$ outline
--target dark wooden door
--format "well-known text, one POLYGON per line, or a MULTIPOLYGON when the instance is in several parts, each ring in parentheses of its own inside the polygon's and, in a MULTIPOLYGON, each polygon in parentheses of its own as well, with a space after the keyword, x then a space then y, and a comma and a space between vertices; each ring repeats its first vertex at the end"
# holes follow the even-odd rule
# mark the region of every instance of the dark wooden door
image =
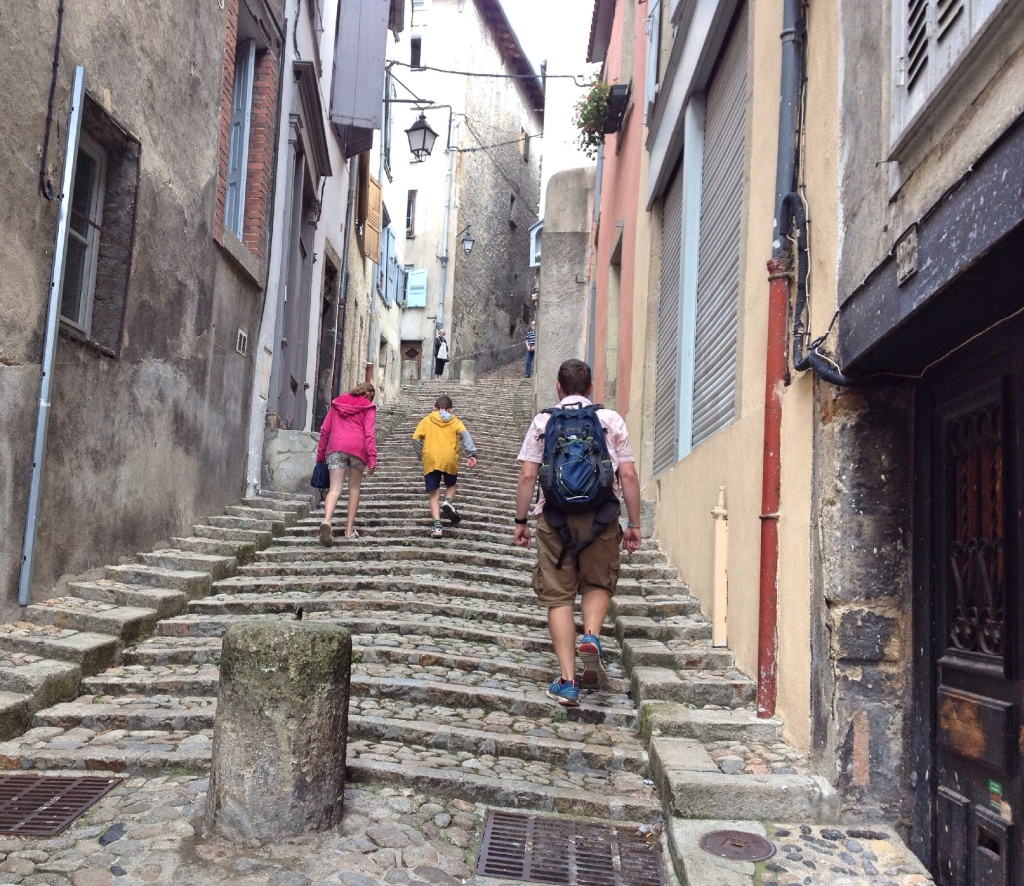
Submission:
POLYGON ((930 636, 914 644, 919 653, 930 648, 930 662, 917 662, 930 671, 931 731, 934 765, 931 782, 934 873, 940 886, 1019 886, 1024 880, 1022 758, 1022 678, 1021 507, 1021 404, 1022 368, 1020 323, 977 341, 925 380, 918 406, 926 411, 919 419, 930 489, 925 501, 930 565, 925 604, 931 608, 930 636))

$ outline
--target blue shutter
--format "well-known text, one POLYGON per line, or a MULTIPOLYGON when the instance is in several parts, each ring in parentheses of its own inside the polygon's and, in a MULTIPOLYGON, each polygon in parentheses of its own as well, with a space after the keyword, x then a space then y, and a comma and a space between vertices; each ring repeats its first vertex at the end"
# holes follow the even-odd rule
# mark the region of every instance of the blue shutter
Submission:
POLYGON ((227 182, 224 223, 239 239, 242 237, 249 136, 250 127, 254 71, 255 41, 249 40, 238 45, 235 63, 235 75, 231 111, 227 182))
POLYGON ((426 307, 427 281, 427 268, 410 270, 407 279, 407 307, 426 307))

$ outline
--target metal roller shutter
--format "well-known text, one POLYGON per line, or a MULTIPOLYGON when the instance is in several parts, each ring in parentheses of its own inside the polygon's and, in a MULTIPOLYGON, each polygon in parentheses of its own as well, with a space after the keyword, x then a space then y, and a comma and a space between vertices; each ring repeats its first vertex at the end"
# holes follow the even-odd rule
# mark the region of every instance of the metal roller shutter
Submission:
POLYGON ((657 349, 655 373, 655 401, 653 467, 656 474, 677 463, 678 441, 680 318, 680 261, 682 241, 683 174, 678 170, 666 193, 663 210, 657 332, 657 349))
POLYGON ((741 214, 742 209, 745 114, 747 99, 747 31, 745 10, 739 17, 708 90, 706 100, 696 314, 692 442, 694 446, 708 439, 732 421, 735 414, 735 393, 741 214))

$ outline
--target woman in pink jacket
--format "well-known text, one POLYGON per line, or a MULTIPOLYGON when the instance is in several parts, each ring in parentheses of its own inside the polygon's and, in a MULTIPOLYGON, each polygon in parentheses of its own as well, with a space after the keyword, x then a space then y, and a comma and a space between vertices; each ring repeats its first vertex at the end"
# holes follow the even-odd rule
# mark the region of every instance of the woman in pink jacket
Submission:
POLYGON ((326 461, 329 470, 330 487, 325 499, 325 515, 319 531, 319 543, 327 548, 333 544, 332 520, 334 511, 341 495, 345 474, 348 474, 348 501, 346 538, 358 538, 354 527, 359 501, 362 476, 364 470, 371 474, 375 471, 377 455, 375 437, 375 387, 367 382, 356 386, 350 392, 335 399, 321 427, 317 456, 317 462, 326 461))

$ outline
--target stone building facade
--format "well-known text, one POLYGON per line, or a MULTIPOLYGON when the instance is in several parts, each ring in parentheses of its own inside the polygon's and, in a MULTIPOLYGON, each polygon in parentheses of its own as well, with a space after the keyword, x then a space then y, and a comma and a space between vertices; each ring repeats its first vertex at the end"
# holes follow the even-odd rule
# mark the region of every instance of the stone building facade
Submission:
POLYGON ((156 7, 67 5, 59 22, 57 4, 14 6, 0 13, 0 25, 11 44, 0 75, 0 136, 8 171, 0 185, 5 272, 0 285, 0 400, 5 417, 0 434, 0 509, 4 522, 0 552, 4 619, 13 617, 25 534, 50 276, 59 203, 43 193, 60 183, 74 67, 84 66, 87 95, 71 225, 73 242, 63 287, 31 588, 32 597, 49 596, 59 579, 146 548, 240 493, 255 355, 247 345, 259 329, 269 255, 268 191, 285 25, 283 1, 244 0, 211 5, 181 0, 156 7), (233 167, 249 173, 250 195, 234 212, 244 223, 241 238, 224 225, 228 170, 223 113, 237 53, 238 22, 242 19, 256 59, 254 128, 248 156, 233 167), (59 62, 48 102, 57 35, 59 62))

